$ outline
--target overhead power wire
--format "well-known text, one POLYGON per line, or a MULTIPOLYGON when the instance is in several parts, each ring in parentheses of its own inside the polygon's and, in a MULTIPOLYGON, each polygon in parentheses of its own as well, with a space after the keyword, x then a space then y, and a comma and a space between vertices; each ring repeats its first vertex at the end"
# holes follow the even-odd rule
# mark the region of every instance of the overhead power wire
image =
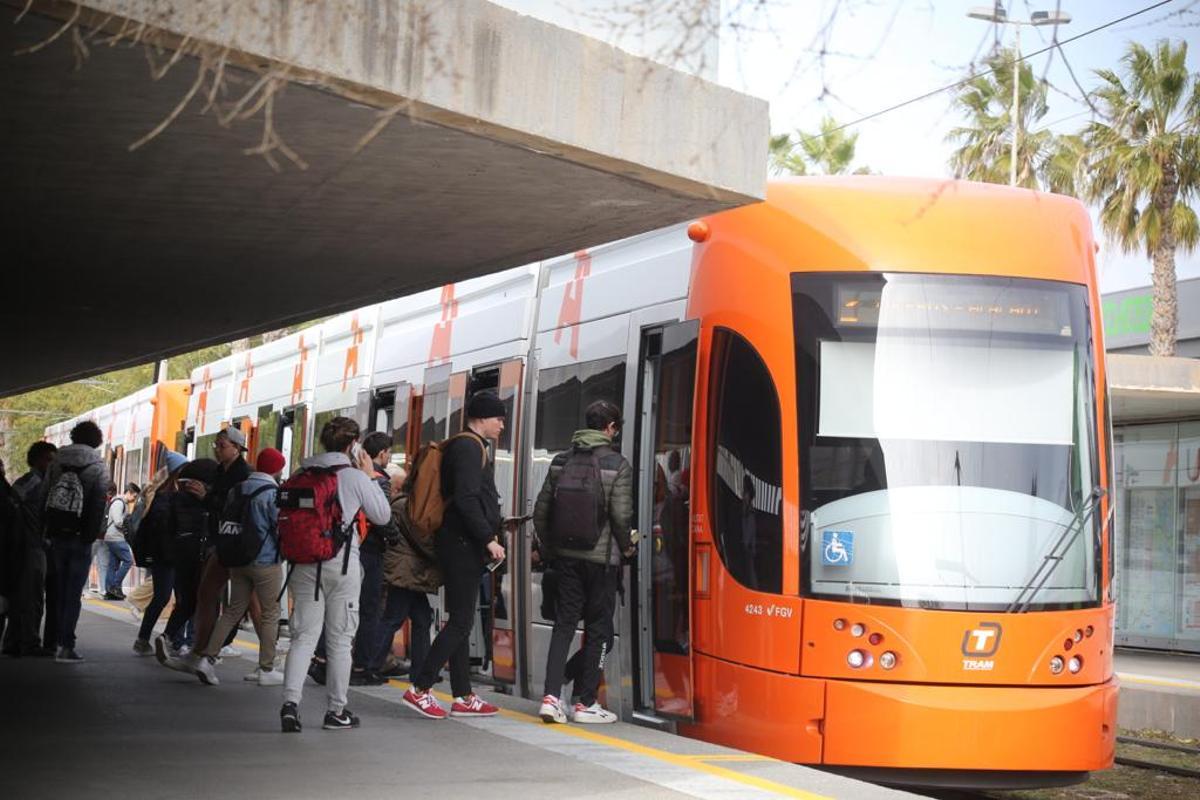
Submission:
MULTIPOLYGON (((965 78, 848 122, 815 136, 823 138, 843 130, 919 102, 944 92, 958 88, 981 76, 995 74, 999 69, 987 69, 970 75, 965 78)), ((1038 50, 1022 55, 1017 61, 1025 61, 1045 53, 1056 47, 1073 42, 1166 5, 1175 0, 1158 0, 1160 1, 1063 40, 1054 42, 1038 50)))

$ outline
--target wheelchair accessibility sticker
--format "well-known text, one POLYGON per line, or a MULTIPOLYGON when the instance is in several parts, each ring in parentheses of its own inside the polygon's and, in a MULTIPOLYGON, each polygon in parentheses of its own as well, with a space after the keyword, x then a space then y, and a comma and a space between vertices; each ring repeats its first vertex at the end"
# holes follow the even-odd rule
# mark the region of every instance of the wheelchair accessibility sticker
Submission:
POLYGON ((847 531, 835 531, 827 530, 822 532, 822 566, 848 566, 852 564, 854 557, 854 533, 847 531))

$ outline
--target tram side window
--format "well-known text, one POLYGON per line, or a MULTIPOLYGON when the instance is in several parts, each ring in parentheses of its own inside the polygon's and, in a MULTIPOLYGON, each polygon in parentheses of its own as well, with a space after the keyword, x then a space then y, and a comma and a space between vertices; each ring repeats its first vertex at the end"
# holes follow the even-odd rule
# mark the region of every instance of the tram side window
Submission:
POLYGON ((739 335, 724 328, 714 331, 709 391, 709 466, 710 506, 714 537, 723 563, 738 582, 754 590, 777 593, 782 591, 782 487, 781 415, 777 393, 768 369, 753 347, 739 335))
POLYGON ((546 369, 539 372, 535 448, 552 454, 568 449, 573 433, 584 426, 583 418, 586 407, 596 400, 608 400, 622 406, 624 395, 625 361, 618 356, 566 366, 546 369))

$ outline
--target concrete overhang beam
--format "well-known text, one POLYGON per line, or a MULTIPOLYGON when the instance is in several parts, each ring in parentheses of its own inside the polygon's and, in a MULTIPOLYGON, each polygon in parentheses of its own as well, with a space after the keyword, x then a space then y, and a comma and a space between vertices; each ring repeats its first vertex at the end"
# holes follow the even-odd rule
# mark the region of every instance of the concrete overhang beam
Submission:
MULTIPOLYGON (((94 374, 620 238, 760 199, 766 186, 767 104, 481 0, 403 2, 237 0, 221 4, 176 0, 37 0, 19 24, 0 23, 0 117, 5 274, 4 331, 27 333, 19 358, 10 350, 0 358, 0 396, 94 374), (279 172, 253 151, 277 137, 289 147, 267 148, 279 172), (131 153, 130 147, 168 119, 170 124, 131 153), (152 81, 147 59, 166 72, 152 81)), ((17 14, 25 2, 0 0, 17 14)))
POLYGON ((1110 353, 1107 357, 1107 371, 1113 423, 1124 424, 1139 422, 1169 421, 1189 418, 1200 418, 1200 361, 1186 358, 1172 358, 1110 353))

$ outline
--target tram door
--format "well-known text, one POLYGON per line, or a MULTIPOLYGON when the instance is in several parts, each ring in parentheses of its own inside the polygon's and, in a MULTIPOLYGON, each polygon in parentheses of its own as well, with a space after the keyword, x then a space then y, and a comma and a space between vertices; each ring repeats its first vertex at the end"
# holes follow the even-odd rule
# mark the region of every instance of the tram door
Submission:
POLYGON ((690 574, 691 552, 689 536, 693 407, 699 321, 691 320, 650 330, 643 336, 638 397, 637 432, 638 528, 641 533, 635 583, 636 677, 635 688, 639 707, 666 717, 691 720, 693 713, 693 681, 691 652, 690 574))

